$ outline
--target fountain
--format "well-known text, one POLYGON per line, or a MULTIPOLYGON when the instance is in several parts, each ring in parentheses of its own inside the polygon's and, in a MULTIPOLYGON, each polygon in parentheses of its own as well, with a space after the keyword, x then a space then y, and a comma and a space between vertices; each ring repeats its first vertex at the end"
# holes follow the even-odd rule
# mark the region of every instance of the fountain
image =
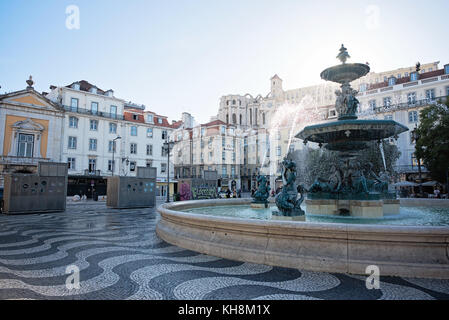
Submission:
POLYGON ((382 275, 410 277, 449 278, 449 210, 443 209, 435 211, 430 208, 399 207, 399 201, 394 194, 388 191, 389 176, 386 171, 375 174, 368 163, 364 172, 357 158, 369 142, 397 136, 408 129, 392 120, 358 120, 356 114, 358 103, 356 96, 357 92, 351 88, 350 82, 368 73, 370 68, 364 64, 346 64, 349 54, 343 45, 338 56, 342 64, 324 70, 320 75, 323 79, 340 83, 342 88, 337 93, 336 107, 339 120, 306 127, 296 135, 306 142, 315 142, 330 150, 338 152, 339 158, 330 176, 317 178, 308 191, 296 184, 296 165, 290 158, 283 161, 283 191, 276 196, 275 201, 278 211, 268 201, 269 188, 265 176, 259 176, 259 187, 253 198, 194 200, 163 204, 157 210, 160 215, 156 229, 158 236, 171 244, 202 253, 240 261, 307 270, 361 274, 365 274, 367 266, 374 265, 378 266, 382 275))
POLYGON ((356 113, 360 102, 356 99, 357 91, 351 88, 351 82, 367 74, 370 69, 368 65, 357 63, 349 64, 345 62, 350 56, 343 44, 337 57, 342 63, 324 70, 321 74, 321 79, 341 83, 341 90, 336 91, 337 98, 335 107, 338 115, 338 121, 329 122, 305 127, 296 137, 302 139, 304 143, 315 142, 329 150, 338 152, 339 162, 335 164, 332 175, 327 178, 318 178, 310 189, 306 200, 307 210, 311 214, 346 215, 370 218, 399 213, 399 202, 396 198, 396 193, 388 191, 388 177, 386 172, 382 172, 379 176, 372 172, 367 173, 374 179, 366 178, 360 163, 357 159, 361 152, 368 147, 366 142, 373 141, 379 141, 391 137, 397 138, 399 134, 408 130, 408 128, 392 120, 358 120, 356 113))

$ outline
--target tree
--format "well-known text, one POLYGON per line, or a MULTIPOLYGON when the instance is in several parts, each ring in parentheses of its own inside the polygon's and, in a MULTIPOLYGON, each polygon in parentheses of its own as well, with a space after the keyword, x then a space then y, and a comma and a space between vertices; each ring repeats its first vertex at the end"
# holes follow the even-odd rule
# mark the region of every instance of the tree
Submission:
MULTIPOLYGON (((339 163, 339 157, 338 152, 330 151, 324 148, 320 149, 306 147, 302 150, 297 150, 290 157, 297 162, 298 183, 308 187, 312 185, 316 178, 320 177, 326 179, 332 174, 331 170, 333 165, 339 163)), ((368 142, 368 148, 361 151, 357 159, 365 169, 368 163, 372 163, 372 170, 377 174, 385 170, 379 144, 376 142, 368 142)), ((387 171, 391 176, 395 174, 394 167, 397 160, 400 156, 400 152, 396 145, 384 142, 382 144, 384 152, 387 171)))
POLYGON ((415 140, 416 138, 415 153, 416 157, 423 160, 423 163, 430 172, 432 178, 437 181, 442 182, 446 182, 447 172, 449 165, 449 96, 444 103, 440 102, 425 108, 420 111, 420 124, 415 130, 415 140))

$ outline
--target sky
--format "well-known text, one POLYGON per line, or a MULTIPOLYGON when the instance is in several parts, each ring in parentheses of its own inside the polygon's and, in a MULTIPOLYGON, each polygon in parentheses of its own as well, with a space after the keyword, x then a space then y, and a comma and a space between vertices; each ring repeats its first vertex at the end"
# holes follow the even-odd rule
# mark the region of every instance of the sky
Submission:
POLYGON ((116 97, 146 106, 148 110, 168 116, 170 120, 179 120, 183 111, 191 112, 197 122, 204 123, 218 112, 219 100, 222 95, 239 94, 266 95, 270 89, 270 78, 277 73, 283 80, 284 90, 322 83, 319 75, 322 70, 339 62, 335 58, 343 42, 352 57, 349 62, 369 62, 372 71, 378 72, 414 65, 418 60, 422 63, 440 61, 440 67, 449 62, 448 20, 449 0, 412 1, 408 0, 383 1, 315 0, 311 1, 291 0, 90 0, 0 0, 0 93, 25 89, 28 76, 33 75, 35 90, 48 92, 50 85, 63 86, 79 80, 86 80, 104 90, 113 89, 116 97), (75 5, 79 10, 79 20, 67 7, 75 5))

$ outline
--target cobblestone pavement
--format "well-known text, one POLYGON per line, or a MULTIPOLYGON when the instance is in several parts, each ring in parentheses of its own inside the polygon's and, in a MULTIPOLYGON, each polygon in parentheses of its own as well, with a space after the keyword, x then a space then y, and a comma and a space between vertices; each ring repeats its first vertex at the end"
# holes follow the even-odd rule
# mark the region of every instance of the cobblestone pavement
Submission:
POLYGON ((157 217, 155 209, 121 210, 107 209, 104 203, 86 204, 68 204, 67 212, 35 215, 0 216, 0 299, 449 299, 449 280, 412 279, 395 277, 381 277, 380 289, 367 290, 364 276, 312 272, 238 262, 200 254, 171 245, 159 239, 155 233, 157 217), (76 265, 80 271, 80 288, 71 290, 66 289, 66 267, 76 265))

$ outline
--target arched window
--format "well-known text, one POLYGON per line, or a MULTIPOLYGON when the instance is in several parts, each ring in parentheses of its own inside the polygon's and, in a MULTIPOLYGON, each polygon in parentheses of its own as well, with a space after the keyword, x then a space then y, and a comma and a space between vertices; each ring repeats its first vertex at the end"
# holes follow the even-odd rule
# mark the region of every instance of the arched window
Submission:
POLYGON ((265 118, 265 113, 262 113, 262 118, 263 124, 264 126, 266 121, 265 118))
POLYGON ((239 120, 240 125, 242 125, 242 116, 240 113, 239 120))
POLYGON ((226 115, 226 122, 228 125, 229 121, 229 115, 226 115))
POLYGON ((258 120, 257 118, 258 110, 256 107, 255 112, 255 125, 257 125, 257 121, 258 123, 257 119, 258 120))
POLYGON ((232 123, 235 124, 237 123, 237 120, 235 112, 232 116, 232 123))
POLYGON ((252 109, 249 109, 250 119, 250 125, 252 125, 252 109))
POLYGON ((236 100, 233 100, 232 103, 234 106, 236 104, 236 100))

